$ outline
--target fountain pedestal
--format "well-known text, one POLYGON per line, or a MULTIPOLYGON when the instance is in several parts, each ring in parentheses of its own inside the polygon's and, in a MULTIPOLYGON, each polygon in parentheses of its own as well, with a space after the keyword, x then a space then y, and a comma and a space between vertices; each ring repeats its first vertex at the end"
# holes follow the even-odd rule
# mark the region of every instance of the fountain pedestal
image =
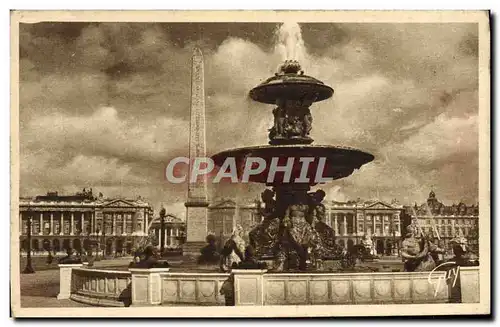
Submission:
POLYGON ((269 130, 269 145, 232 149, 215 154, 212 158, 217 166, 221 168, 227 157, 235 158, 238 176, 248 178, 249 182, 263 183, 270 187, 263 197, 266 208, 263 213, 265 221, 249 233, 250 243, 256 250, 257 254, 273 257, 274 265, 270 269, 277 272, 294 269, 306 270, 312 267, 319 270, 323 258, 335 256, 340 250, 335 244, 333 231, 325 222, 325 206, 321 203, 326 193, 320 190, 309 194, 311 186, 349 176, 354 170, 375 159, 372 155, 353 148, 324 145, 313 145, 313 140, 310 136, 313 118, 310 108, 313 103, 331 98, 333 89, 315 78, 305 75, 297 61, 287 60, 280 68, 279 72, 250 91, 250 98, 261 103, 272 104, 276 106, 273 110, 274 124, 269 130), (244 173, 245 168, 253 164, 246 161, 256 157, 266 164, 261 173, 250 175, 244 173))

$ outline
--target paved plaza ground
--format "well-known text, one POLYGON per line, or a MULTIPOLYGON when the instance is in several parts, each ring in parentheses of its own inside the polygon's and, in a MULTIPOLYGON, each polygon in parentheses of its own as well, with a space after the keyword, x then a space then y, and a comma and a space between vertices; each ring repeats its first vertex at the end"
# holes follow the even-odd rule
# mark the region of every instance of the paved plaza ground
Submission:
MULTIPOLYGON (((90 306, 69 300, 58 300, 57 295, 59 292, 59 271, 56 262, 48 266, 41 261, 34 264, 35 274, 20 274, 21 300, 21 307, 87 307, 90 306)), ((378 271, 385 271, 402 270, 402 263, 400 258, 388 258, 375 262, 362 264, 365 266, 369 266, 380 269, 378 271)), ((126 270, 131 258, 121 258, 99 261, 94 263, 94 268, 104 268, 126 270)), ((180 268, 181 262, 179 258, 172 258, 171 262, 173 271, 189 271, 204 270, 199 267, 187 267, 184 263, 180 268)), ((24 267, 25 266, 21 266, 21 271, 24 267)))

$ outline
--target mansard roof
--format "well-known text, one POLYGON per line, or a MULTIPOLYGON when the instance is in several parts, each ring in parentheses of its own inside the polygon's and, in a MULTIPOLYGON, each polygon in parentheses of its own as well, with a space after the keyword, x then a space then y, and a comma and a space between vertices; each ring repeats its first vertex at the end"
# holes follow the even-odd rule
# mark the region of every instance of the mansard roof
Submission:
POLYGON ((450 216, 475 216, 479 214, 479 205, 468 205, 461 201, 457 204, 447 205, 444 204, 438 200, 435 193, 432 190, 426 202, 420 205, 415 204, 414 206, 406 208, 409 215, 426 216, 433 215, 450 216))
POLYGON ((68 206, 99 207, 138 207, 151 208, 150 204, 145 201, 140 197, 134 200, 130 199, 112 198, 104 198, 101 193, 99 197, 92 196, 92 191, 84 191, 84 192, 73 194, 75 195, 59 195, 58 192, 48 192, 47 195, 41 195, 33 197, 20 197, 20 206, 59 206, 64 207, 68 206))

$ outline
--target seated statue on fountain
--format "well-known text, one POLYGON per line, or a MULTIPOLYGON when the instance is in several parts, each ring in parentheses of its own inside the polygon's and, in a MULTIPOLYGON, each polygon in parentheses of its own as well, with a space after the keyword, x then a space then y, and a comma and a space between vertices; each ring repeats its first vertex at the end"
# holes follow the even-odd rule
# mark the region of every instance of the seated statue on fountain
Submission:
POLYGON ((276 202, 274 198, 275 194, 272 190, 267 189, 261 194, 261 198, 265 206, 263 209, 259 208, 259 213, 263 218, 262 223, 253 228, 249 233, 249 243, 255 249, 256 254, 261 255, 270 254, 274 249, 279 238, 280 220, 276 214, 276 202))
POLYGON ((310 211, 309 222, 317 232, 321 242, 323 257, 332 257, 336 255, 339 251, 338 247, 335 243, 335 231, 329 226, 324 222, 326 217, 326 209, 322 202, 326 195, 323 190, 318 190, 315 192, 308 194, 310 198, 310 211))
POLYGON ((246 241, 242 238, 244 231, 241 225, 237 225, 234 230, 232 235, 230 239, 226 242, 222 251, 221 262, 220 267, 223 272, 229 271, 232 268, 236 266, 245 259, 244 252, 245 254, 246 241))
POLYGON ((463 235, 461 228, 459 234, 450 241, 453 250, 454 256, 450 261, 455 262, 459 266, 475 266, 479 265, 479 259, 476 255, 469 251, 468 247, 468 243, 467 239, 463 235))
POLYGON ((269 131, 269 138, 272 144, 306 143, 307 144, 313 141, 309 136, 312 128, 312 122, 313 120, 309 106, 314 102, 310 99, 300 99, 296 100, 278 100, 276 104, 278 106, 273 109, 274 122, 273 126, 269 131))
POLYGON ((216 241, 218 241, 213 233, 209 233, 206 238, 207 245, 203 247, 200 251, 201 255, 198 258, 198 264, 211 265, 215 265, 219 264, 221 256, 220 255, 217 251, 216 241))
POLYGON ((374 256, 374 245, 373 241, 371 237, 371 231, 367 231, 364 236, 361 242, 362 242, 362 244, 365 249, 365 253, 366 253, 371 256, 374 256))
POLYGON ((145 249, 140 257, 140 261, 136 262, 132 262, 129 264, 129 268, 142 268, 146 269, 155 268, 165 268, 169 267, 168 261, 161 261, 159 252, 156 247, 152 245, 145 246, 145 249))
POLYGON ((406 236, 402 243, 401 255, 404 261, 404 270, 408 272, 419 271, 432 271, 436 266, 429 250, 429 241, 420 229, 416 225, 410 224, 407 228, 406 236))
POLYGON ((274 126, 270 129, 270 133, 269 135, 270 139, 278 139, 278 138, 282 139, 286 137, 285 132, 286 116, 286 112, 284 108, 279 105, 274 109, 273 110, 274 122, 274 126))
POLYGON ((66 252, 67 255, 59 260, 59 264, 78 264, 82 263, 82 261, 80 257, 74 255, 74 251, 72 248, 68 248, 67 247, 66 252))

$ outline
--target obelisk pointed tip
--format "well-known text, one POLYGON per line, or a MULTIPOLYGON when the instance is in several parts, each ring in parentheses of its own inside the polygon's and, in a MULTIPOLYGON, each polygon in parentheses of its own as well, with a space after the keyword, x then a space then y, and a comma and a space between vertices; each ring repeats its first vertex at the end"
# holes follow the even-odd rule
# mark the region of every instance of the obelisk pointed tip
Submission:
POLYGON ((201 49, 197 47, 195 47, 193 51, 193 57, 203 57, 203 55, 201 49))

